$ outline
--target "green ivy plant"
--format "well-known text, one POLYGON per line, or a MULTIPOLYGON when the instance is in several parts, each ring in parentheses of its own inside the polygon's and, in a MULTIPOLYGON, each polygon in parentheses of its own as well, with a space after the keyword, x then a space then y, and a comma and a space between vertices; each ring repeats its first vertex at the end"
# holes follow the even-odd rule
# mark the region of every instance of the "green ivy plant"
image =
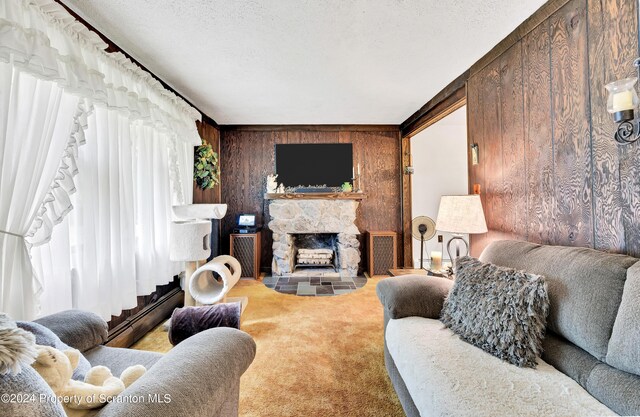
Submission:
POLYGON ((220 171, 218 161, 218 154, 214 152, 211 145, 203 141, 201 145, 195 148, 194 161, 194 178, 198 187, 203 190, 212 188, 219 183, 219 179, 220 171))

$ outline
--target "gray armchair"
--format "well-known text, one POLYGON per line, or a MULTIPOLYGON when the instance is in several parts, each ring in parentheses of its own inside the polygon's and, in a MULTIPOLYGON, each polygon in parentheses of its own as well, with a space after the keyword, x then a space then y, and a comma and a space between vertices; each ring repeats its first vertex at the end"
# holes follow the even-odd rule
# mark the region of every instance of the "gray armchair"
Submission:
MULTIPOLYGON (((254 359, 256 348, 255 342, 249 335, 236 329, 222 328, 206 330, 182 342, 166 354, 102 346, 107 338, 107 325, 100 317, 94 314, 76 310, 71 310, 45 317, 35 321, 56 333, 64 343, 81 351, 92 366, 103 365, 109 367, 115 376, 130 365, 141 364, 147 367, 147 372, 121 394, 137 401, 114 401, 95 411, 95 417, 138 417, 160 416, 164 417, 195 416, 238 416, 239 380, 254 359)), ((24 393, 31 388, 37 395, 53 395, 36 372, 30 369, 13 378, 0 377, 0 393, 24 393)), ((3 404, 0 408, 0 416, 58 416, 50 406, 44 403, 42 409, 36 404, 3 404)))

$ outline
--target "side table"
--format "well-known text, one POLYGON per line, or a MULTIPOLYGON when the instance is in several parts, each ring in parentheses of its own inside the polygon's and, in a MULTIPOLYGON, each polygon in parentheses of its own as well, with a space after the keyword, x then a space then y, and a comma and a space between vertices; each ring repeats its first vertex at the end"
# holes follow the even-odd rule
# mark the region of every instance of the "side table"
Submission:
POLYGON ((430 270, 420 269, 401 268, 399 269, 389 269, 388 274, 392 276, 413 275, 435 276, 438 277, 449 278, 451 277, 440 272, 434 272, 430 270))

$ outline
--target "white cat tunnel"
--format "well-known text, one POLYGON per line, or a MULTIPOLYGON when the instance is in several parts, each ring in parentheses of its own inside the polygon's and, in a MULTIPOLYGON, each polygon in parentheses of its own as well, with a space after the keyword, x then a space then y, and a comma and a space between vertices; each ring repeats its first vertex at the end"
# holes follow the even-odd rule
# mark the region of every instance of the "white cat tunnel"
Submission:
POLYGON ((213 259, 209 262, 199 267, 191 276, 188 282, 189 291, 194 300, 199 304, 204 305, 209 305, 226 301, 226 296, 231 289, 236 285, 240 278, 241 274, 241 266, 236 258, 226 255, 221 255, 213 259), (215 279, 217 275, 220 279, 215 279))

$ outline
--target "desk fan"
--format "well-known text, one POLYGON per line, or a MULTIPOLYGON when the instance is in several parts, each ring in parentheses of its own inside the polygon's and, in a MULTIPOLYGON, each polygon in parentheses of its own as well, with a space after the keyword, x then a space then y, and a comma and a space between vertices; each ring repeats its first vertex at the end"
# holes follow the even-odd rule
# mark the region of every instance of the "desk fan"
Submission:
POLYGON ((424 216, 418 216, 412 220, 412 236, 416 239, 420 241, 420 269, 425 269, 423 268, 424 246, 424 242, 433 238, 436 232, 435 227, 435 222, 430 217, 424 216))

